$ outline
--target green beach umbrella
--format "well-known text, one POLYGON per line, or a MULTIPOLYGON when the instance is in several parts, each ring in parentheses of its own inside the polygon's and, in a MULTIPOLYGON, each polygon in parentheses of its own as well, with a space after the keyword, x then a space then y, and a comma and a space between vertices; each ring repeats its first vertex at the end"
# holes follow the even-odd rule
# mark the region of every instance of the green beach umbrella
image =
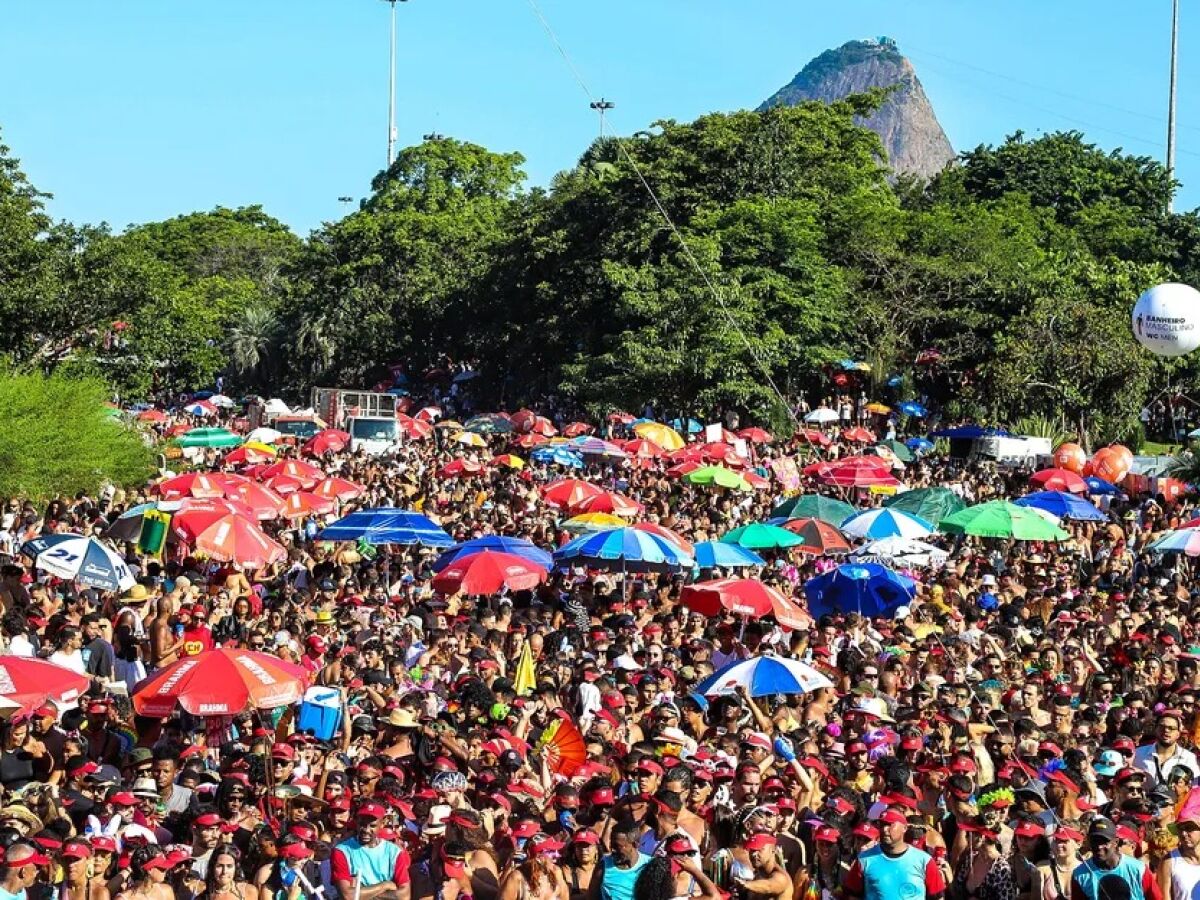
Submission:
POLYGON ((820 494, 806 494, 786 500, 771 511, 771 518, 816 518, 836 527, 858 511, 855 507, 846 502, 820 494))
POLYGON ((735 544, 748 549, 775 549, 791 547, 804 543, 804 537, 782 527, 760 523, 754 523, 737 528, 720 537, 720 542, 735 544))
POLYGON ((222 448, 239 446, 242 442, 242 437, 223 428, 197 428, 187 432, 177 438, 176 443, 183 448, 194 448, 198 447, 211 448, 222 448))
POLYGON ((902 442, 895 440, 886 440, 879 442, 878 446, 887 449, 899 460, 906 463, 912 462, 914 458, 910 449, 902 442))
POLYGON ((1070 535, 1030 509, 1006 501, 996 500, 966 508, 942 520, 938 526, 940 531, 951 534, 966 534, 980 537, 1059 541, 1069 539, 1070 535))
POLYGON ((936 523, 966 508, 967 504, 950 489, 943 487, 917 488, 895 495, 884 500, 884 506, 911 514, 932 522, 936 523))
POLYGON ((714 485, 719 487, 747 491, 754 489, 739 473, 721 466, 704 466, 684 475, 683 479, 693 484, 710 486, 714 485))

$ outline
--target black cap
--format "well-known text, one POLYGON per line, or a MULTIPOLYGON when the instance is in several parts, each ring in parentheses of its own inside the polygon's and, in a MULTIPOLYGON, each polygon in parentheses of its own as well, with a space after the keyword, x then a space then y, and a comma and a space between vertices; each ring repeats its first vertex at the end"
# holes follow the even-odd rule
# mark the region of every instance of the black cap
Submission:
POLYGON ((1088 830, 1088 838, 1098 837, 1108 841, 1113 841, 1117 840, 1117 831, 1116 826, 1111 820, 1102 817, 1098 817, 1092 820, 1088 830))

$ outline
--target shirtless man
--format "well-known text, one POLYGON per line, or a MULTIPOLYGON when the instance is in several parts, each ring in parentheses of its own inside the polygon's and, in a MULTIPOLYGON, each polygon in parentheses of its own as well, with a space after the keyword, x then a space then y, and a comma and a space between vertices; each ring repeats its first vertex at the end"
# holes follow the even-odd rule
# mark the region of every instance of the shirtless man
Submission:
POLYGON ((774 835, 766 832, 756 832, 744 841, 743 846, 748 853, 754 876, 750 879, 734 878, 740 896, 746 900, 753 897, 757 900, 789 900, 792 894, 792 882, 784 868, 780 864, 777 851, 777 841, 774 835))

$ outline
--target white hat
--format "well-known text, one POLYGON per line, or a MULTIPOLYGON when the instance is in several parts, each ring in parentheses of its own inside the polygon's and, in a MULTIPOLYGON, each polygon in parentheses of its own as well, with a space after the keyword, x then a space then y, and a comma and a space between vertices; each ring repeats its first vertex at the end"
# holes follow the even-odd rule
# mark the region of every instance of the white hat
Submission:
POLYGON ((427 816, 422 832, 427 835, 439 835, 445 832, 446 826, 452 811, 450 806, 443 804, 439 804, 431 807, 427 816))
POLYGON ((984 586, 996 586, 997 583, 995 575, 991 574, 986 574, 982 576, 981 583, 984 586))
POLYGON ((902 620, 909 617, 911 613, 910 607, 906 605, 902 605, 895 610, 894 615, 894 620, 902 620))

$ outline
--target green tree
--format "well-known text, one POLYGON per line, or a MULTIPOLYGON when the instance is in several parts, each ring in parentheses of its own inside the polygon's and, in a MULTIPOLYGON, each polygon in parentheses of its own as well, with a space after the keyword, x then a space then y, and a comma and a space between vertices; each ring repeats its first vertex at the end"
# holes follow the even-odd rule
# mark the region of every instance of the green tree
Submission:
POLYGON ((153 472, 151 453, 137 433, 106 413, 107 387, 98 379, 76 379, 36 374, 0 374, 0 420, 6 424, 0 431, 0 496, 41 500, 82 491, 94 493, 105 482, 132 487, 145 481, 153 472))

